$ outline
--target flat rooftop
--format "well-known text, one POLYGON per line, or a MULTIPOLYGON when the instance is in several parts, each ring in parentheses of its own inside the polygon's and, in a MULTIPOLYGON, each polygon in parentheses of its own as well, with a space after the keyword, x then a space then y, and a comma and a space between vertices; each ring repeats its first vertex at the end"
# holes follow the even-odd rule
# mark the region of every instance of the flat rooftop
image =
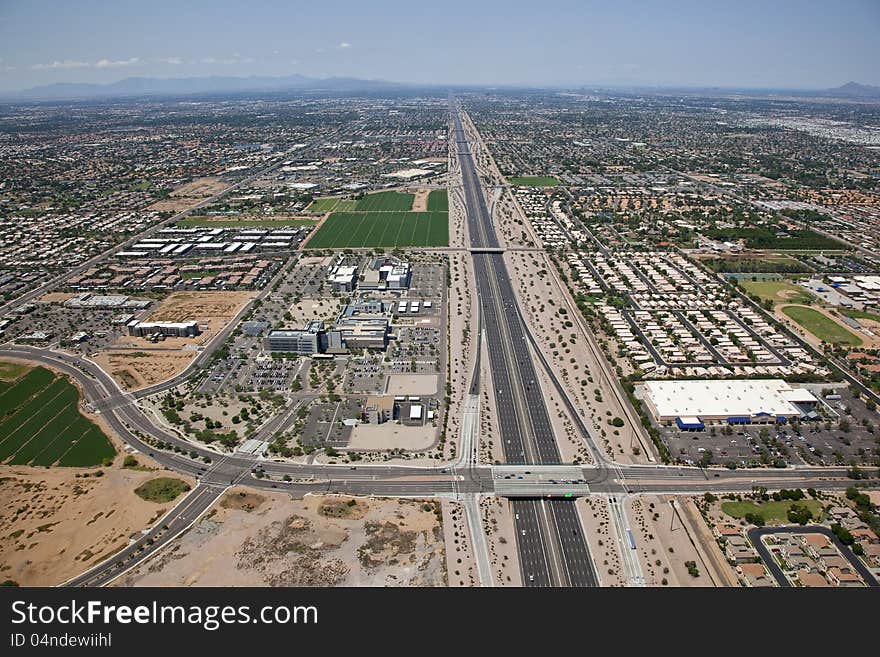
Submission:
POLYGON ((645 399, 654 410, 658 418, 665 419, 701 417, 699 418, 754 417, 764 415, 789 417, 801 415, 801 410, 795 405, 801 403, 814 403, 818 401, 809 391, 792 387, 782 379, 752 379, 748 380, 656 380, 645 382, 645 399))

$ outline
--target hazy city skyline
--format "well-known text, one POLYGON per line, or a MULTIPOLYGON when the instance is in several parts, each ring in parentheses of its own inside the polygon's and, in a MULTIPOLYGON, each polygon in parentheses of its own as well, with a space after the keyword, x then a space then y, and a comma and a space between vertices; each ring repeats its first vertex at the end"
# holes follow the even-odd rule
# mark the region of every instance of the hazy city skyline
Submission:
POLYGON ((134 76, 169 78, 200 76, 301 75, 316 77, 342 76, 422 84, 576 85, 580 84, 802 88, 826 88, 852 81, 880 85, 880 42, 875 38, 880 24, 880 6, 874 1, 846 0, 832 6, 819 2, 742 3, 720 6, 689 0, 662 3, 620 2, 609 8, 605 3, 566 1, 540 4, 451 2, 435 6, 416 6, 411 3, 383 2, 381 9, 351 2, 303 3, 254 2, 245 7, 232 2, 150 3, 120 2, 110 8, 99 2, 68 4, 39 0, 32 2, 6 2, 0 10, 0 90, 9 91, 62 82, 107 83, 134 76))

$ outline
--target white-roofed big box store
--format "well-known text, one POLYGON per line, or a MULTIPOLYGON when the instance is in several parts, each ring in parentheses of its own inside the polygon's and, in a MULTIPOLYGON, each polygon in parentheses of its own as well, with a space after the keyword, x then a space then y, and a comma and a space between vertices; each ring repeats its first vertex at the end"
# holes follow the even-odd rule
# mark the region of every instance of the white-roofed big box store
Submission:
POLYGON ((704 422, 763 423, 802 417, 814 408, 819 400, 806 389, 793 387, 781 379, 744 380, 657 380, 647 381, 644 386, 644 401, 658 421, 673 421, 679 418, 698 418, 704 422))

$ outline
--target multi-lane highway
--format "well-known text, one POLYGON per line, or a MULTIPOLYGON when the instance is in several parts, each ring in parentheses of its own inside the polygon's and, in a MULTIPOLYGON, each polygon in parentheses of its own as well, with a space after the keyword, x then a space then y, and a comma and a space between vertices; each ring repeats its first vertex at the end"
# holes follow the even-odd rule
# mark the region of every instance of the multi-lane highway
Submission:
MULTIPOLYGON (((500 246, 457 106, 451 99, 450 106, 453 119, 458 162, 464 192, 467 230, 472 254, 483 327, 486 335, 493 391, 502 447, 507 464, 559 464, 561 458, 531 353, 528 333, 502 253, 497 252, 500 246)), ((597 586, 598 582, 574 500, 521 499, 513 502, 514 520, 522 579, 524 586, 597 586)))

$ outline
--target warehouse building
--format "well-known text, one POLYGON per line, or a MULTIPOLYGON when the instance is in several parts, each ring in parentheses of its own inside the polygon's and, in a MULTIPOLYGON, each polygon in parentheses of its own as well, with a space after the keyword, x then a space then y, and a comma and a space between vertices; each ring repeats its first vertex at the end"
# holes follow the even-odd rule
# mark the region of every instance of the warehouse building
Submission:
POLYGON ((646 382, 644 386, 644 402, 659 422, 674 421, 681 430, 700 430, 710 423, 744 424, 785 422, 790 419, 804 417, 815 408, 819 400, 806 389, 792 387, 782 379, 762 379, 758 380, 655 380, 646 382))

